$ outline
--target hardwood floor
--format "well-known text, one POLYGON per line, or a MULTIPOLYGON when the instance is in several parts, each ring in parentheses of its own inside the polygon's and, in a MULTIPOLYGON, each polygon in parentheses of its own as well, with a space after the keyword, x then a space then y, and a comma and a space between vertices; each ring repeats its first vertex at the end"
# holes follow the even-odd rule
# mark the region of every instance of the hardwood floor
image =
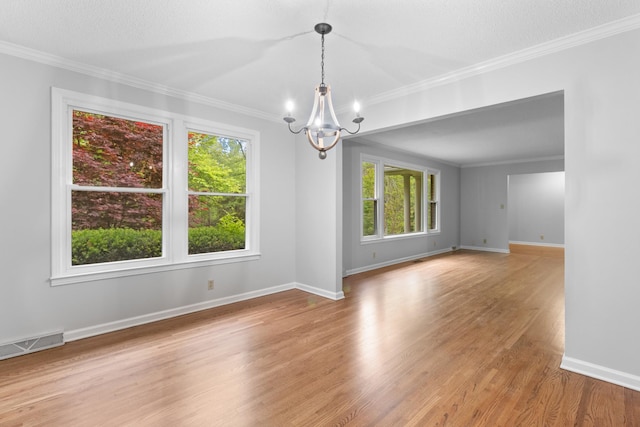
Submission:
POLYGON ((65 346, 0 362, 0 425, 85 426, 101 425, 170 426, 394 426, 640 426, 640 393, 559 369, 564 339, 563 259, 521 254, 503 254, 460 251, 450 254, 348 277, 344 283, 346 299, 335 302, 294 290, 66 344, 65 346))

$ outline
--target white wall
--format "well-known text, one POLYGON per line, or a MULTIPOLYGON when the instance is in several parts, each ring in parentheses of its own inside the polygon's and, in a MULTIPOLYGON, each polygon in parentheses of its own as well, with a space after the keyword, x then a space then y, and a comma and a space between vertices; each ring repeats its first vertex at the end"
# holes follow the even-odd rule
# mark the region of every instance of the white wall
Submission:
MULTIPOLYGON (((634 191, 629 184, 637 181, 637 160, 640 156, 640 119, 640 54, 640 30, 636 29, 562 50, 551 50, 545 55, 533 54, 526 59, 484 68, 484 72, 469 77, 463 76, 447 84, 415 90, 403 97, 367 106, 367 132, 471 109, 562 90, 565 97, 565 256, 566 342, 563 366, 640 389, 640 342, 637 331, 640 320, 640 287, 638 283, 640 275, 640 232, 637 226, 640 192, 634 191)), ((466 179, 473 171, 463 170, 462 186, 466 179)))
POLYGON ((508 252, 509 246, 509 226, 507 209, 508 205, 508 175, 517 174, 562 171, 564 167, 563 159, 542 161, 462 168, 461 173, 461 247, 474 248, 503 252, 508 252))
POLYGON ((0 55, 0 144, 2 151, 0 158, 0 237, 0 344, 58 330, 81 330, 172 309, 252 292, 256 293, 295 282, 295 219, 294 186, 295 178, 293 145, 287 130, 281 125, 141 90, 10 56, 0 55), (51 190, 51 101, 50 96, 52 86, 195 116, 236 126, 257 130, 261 133, 261 260, 133 276, 117 279, 51 287, 48 280, 51 273, 51 190), (207 291, 208 278, 215 278, 215 290, 207 291))
POLYGON ((413 155, 388 150, 375 145, 369 145, 345 140, 343 147, 344 158, 343 177, 343 219, 344 229, 343 249, 344 275, 349 274, 431 254, 451 250, 451 246, 459 246, 460 178, 460 169, 456 167, 413 155), (381 241, 361 243, 360 238, 360 161, 362 153, 416 165, 429 167, 440 171, 440 193, 441 213, 440 222, 441 232, 433 234, 381 241))
POLYGON ((564 172, 548 172, 550 173, 516 174, 508 176, 508 207, 509 241, 524 243, 564 245, 564 193, 565 189, 564 180, 564 172))
POLYGON ((300 134, 295 139, 295 152, 296 182, 295 190, 296 204, 296 222, 295 226, 296 236, 296 276, 301 288, 332 299, 340 299, 344 297, 342 289, 342 216, 342 202, 340 198, 342 182, 342 143, 329 151, 325 160, 319 160, 317 151, 311 147, 304 135, 300 134))

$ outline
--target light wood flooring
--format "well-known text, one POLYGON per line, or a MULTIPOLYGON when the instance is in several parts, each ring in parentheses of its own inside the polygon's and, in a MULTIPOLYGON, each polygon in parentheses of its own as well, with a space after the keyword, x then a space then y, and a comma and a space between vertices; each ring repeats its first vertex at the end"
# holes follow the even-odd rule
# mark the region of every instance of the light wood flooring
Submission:
POLYGON ((462 251, 348 277, 344 282, 345 300, 332 301, 294 290, 66 344, 61 347, 0 362, 0 426, 492 426, 640 426, 640 393, 560 369, 564 338, 563 259, 553 257, 462 251))

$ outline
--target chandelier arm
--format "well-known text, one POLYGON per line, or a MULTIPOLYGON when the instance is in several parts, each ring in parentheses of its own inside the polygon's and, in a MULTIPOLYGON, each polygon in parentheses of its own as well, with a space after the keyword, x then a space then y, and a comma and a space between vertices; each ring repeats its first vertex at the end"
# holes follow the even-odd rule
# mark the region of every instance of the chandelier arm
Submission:
POLYGON ((296 131, 291 127, 291 123, 288 123, 288 128, 291 133, 296 134, 300 134, 304 129, 306 132, 307 128, 308 127, 303 127, 296 131))
POLYGON ((342 127, 340 128, 341 132, 343 130, 352 135, 355 134, 357 134, 360 130, 360 123, 357 123, 358 128, 354 131, 353 132, 346 128, 342 127))

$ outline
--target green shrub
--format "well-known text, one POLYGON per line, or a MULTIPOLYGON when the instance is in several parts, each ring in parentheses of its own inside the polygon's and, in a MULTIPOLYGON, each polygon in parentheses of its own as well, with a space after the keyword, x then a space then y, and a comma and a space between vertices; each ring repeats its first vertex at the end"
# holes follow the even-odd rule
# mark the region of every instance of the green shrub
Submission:
POLYGON ((136 230, 125 228, 113 228, 109 229, 90 229, 74 231, 72 235, 72 265, 79 265, 101 263, 144 258, 160 257, 162 253, 162 234, 160 230, 136 230))
MULTIPOLYGON (((160 230, 136 230, 124 228, 115 228, 111 229, 90 229, 74 231, 72 235, 72 265, 82 265, 158 257, 162 256, 162 234, 160 230)), ((228 215, 221 219, 216 227, 197 227, 189 230, 189 254, 195 254, 245 249, 245 227, 242 221, 232 216, 228 215)))
POLYGON ((200 227, 189 229, 189 254, 194 254, 225 251, 244 249, 245 245, 245 227, 243 222, 232 215, 226 215, 219 220, 218 226, 212 227, 200 227))

